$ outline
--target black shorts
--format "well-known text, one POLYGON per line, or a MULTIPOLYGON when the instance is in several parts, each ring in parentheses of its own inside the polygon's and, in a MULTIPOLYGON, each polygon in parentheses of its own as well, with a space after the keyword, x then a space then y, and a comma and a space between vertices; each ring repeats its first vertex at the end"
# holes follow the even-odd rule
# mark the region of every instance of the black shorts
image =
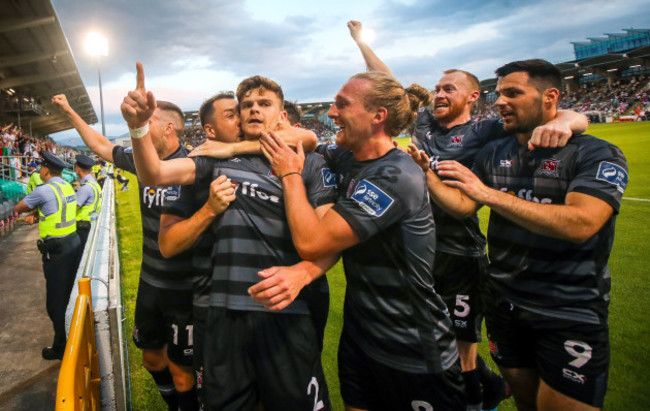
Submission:
POLYGON ((339 377, 342 397, 345 405, 350 407, 375 411, 412 410, 466 410, 465 386, 461 374, 461 367, 458 361, 454 365, 444 372, 436 374, 414 374, 395 369, 378 362, 370 357, 346 334, 342 334, 338 354, 339 377))
POLYGON ((321 363, 320 351, 312 320, 309 315, 283 314, 267 312, 228 310, 223 308, 209 308, 204 344, 204 387, 207 408, 211 410, 252 410, 260 401, 265 411, 282 410, 331 410, 328 390, 321 363))
POLYGON ((447 306, 449 310, 455 334, 459 341, 472 342, 481 342, 481 325, 483 317, 482 312, 479 283, 487 272, 487 256, 474 257, 462 256, 436 251, 433 272, 435 289, 447 306))
POLYGON ((329 286, 326 276, 323 275, 303 289, 301 296, 303 296, 307 302, 309 311, 313 321, 315 330, 317 334, 320 349, 322 352, 324 341, 324 336, 329 310, 330 301, 329 286))
POLYGON ((486 323, 492 358, 500 366, 510 368, 536 368, 542 380, 552 388, 572 398, 596 407, 602 407, 607 385, 610 351, 607 324, 589 324, 543 316, 517 307, 509 303, 496 301, 486 305, 486 323))
POLYGON ((152 286, 140 279, 136 303, 135 318, 135 326, 133 332, 133 338, 136 346, 141 349, 163 349, 166 345, 168 358, 176 364, 186 366, 193 366, 193 319, 192 290, 164 289, 152 286))

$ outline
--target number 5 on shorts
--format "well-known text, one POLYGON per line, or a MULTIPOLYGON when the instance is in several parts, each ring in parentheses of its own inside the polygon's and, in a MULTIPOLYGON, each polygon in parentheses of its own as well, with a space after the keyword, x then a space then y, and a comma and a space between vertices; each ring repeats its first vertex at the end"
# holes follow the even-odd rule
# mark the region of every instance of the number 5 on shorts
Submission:
POLYGON ((456 294, 456 306, 454 312, 454 316, 461 318, 468 316, 470 313, 470 307, 468 303, 470 299, 470 295, 464 295, 456 294))

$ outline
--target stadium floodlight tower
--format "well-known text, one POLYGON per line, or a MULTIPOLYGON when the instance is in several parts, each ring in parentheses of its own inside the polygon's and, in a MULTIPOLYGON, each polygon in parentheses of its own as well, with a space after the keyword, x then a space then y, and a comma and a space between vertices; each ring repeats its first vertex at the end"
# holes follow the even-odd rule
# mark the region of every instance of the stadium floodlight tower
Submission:
POLYGON ((99 83, 101 116, 102 128, 102 135, 106 136, 104 116, 103 97, 100 64, 100 57, 104 57, 108 56, 108 43, 106 38, 97 32, 90 32, 87 37, 86 42, 86 47, 88 52, 91 56, 96 57, 96 61, 99 83))

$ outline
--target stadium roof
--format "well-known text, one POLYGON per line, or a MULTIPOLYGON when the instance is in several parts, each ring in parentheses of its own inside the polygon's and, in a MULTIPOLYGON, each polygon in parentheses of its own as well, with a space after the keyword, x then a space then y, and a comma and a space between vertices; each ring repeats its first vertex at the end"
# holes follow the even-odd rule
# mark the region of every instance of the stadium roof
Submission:
MULTIPOLYGON (((567 78, 572 76, 577 79, 583 76, 594 74, 605 74, 608 70, 612 71, 615 70, 622 71, 634 66, 650 67, 650 46, 643 46, 628 51, 624 53, 610 53, 579 60, 570 61, 561 63, 555 65, 561 72, 563 77, 567 78)), ((496 88, 497 78, 489 78, 481 81, 480 84, 483 91, 491 91, 496 88)))
POLYGON ((50 0, 0 0, 0 125, 12 122, 17 124, 20 116, 20 124, 25 131, 39 137, 71 128, 70 123, 49 102, 54 94, 65 93, 71 105, 88 124, 97 123, 97 117, 78 71, 77 66, 57 15, 50 0), (23 103, 19 117, 16 96, 20 96, 23 103))

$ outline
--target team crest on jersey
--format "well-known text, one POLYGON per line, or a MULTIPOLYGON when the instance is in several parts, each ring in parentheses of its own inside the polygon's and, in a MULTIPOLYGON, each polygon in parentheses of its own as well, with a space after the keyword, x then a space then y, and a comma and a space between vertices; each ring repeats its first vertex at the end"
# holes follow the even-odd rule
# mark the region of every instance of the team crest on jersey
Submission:
POLYGON ((271 168, 267 174, 267 176, 271 178, 278 179, 277 176, 273 170, 271 168))
POLYGON ((328 145, 327 148, 329 150, 333 150, 337 148, 337 145, 335 144, 330 144, 332 145, 328 145))
POLYGON ((329 168, 324 168, 320 171, 322 171, 323 179, 323 183, 324 187, 337 187, 336 174, 332 172, 329 168))
POLYGON ((464 135, 455 135, 450 138, 449 145, 451 147, 462 147, 463 145, 463 143, 464 135))
POLYGON ((500 160, 500 167, 510 168, 514 164, 514 160, 504 159, 506 160, 500 160))
POLYGON ((238 157, 234 157, 229 160, 229 161, 237 163, 242 161, 240 160, 242 159, 236 158, 238 157))
POLYGON ((376 186, 368 181, 364 179, 359 182, 351 197, 351 198, 357 202, 359 206, 370 215, 377 217, 382 216, 390 207, 395 202, 391 197, 376 186))
POLYGON ((167 189, 165 193, 165 201, 175 201, 179 199, 181 194, 181 188, 180 184, 175 186, 171 186, 167 187, 167 189))
POLYGON ((628 181, 628 175, 625 169, 618 165, 610 162, 602 161, 599 165, 596 178, 601 181, 604 181, 615 186, 619 192, 623 193, 625 191, 628 181))
POLYGON ((431 132, 432 131, 428 131, 426 132, 426 136, 430 141, 433 137, 433 136, 431 132))
POLYGON ((552 177, 559 177, 559 165, 560 161, 555 159, 546 159, 542 160, 541 164, 536 174, 537 175, 542 175, 552 177))

